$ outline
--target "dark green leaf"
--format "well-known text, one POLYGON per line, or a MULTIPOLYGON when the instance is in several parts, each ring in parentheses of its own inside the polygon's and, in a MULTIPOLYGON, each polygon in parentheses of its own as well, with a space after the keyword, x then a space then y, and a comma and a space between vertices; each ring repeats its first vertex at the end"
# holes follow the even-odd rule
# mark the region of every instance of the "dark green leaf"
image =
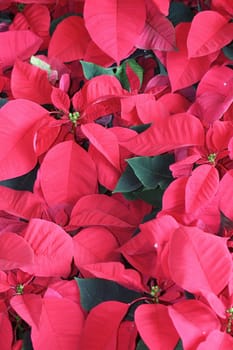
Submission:
POLYGON ((154 189, 159 185, 162 189, 166 188, 168 184, 173 180, 172 175, 169 169, 169 165, 173 163, 174 159, 173 155, 169 154, 166 154, 153 157, 135 157, 127 160, 128 163, 133 170, 135 174, 142 184, 148 189, 154 189))
POLYGON ((144 189, 141 191, 137 191, 133 193, 134 195, 134 199, 140 199, 158 208, 161 208, 162 206, 162 199, 164 191, 159 187, 155 188, 157 189, 150 189, 148 190, 144 189))
POLYGON ((167 70, 158 57, 154 54, 155 57, 158 65, 159 70, 158 68, 158 72, 160 75, 164 75, 167 76, 168 74, 167 75, 167 70))
POLYGON ((8 99, 6 98, 0 98, 0 108, 8 102, 8 99))
POLYGON ((130 129, 134 130, 138 133, 141 133, 148 129, 151 125, 151 123, 146 123, 148 124, 144 124, 133 126, 131 126, 130 129))
POLYGON ((29 191, 33 192, 33 188, 37 173, 38 167, 37 165, 35 168, 28 173, 24 175, 14 178, 6 180, 0 181, 0 184, 1 186, 5 186, 16 190, 29 191))
POLYGON ((183 22, 191 22, 194 16, 190 8, 184 4, 180 2, 172 2, 170 5, 168 18, 172 23, 175 26, 180 23, 183 22))
POLYGON ((80 60, 85 78, 89 80, 94 77, 96 76, 103 75, 109 75, 113 76, 114 74, 114 69, 116 68, 105 68, 103 67, 90 62, 85 62, 87 61, 80 60))
POLYGON ((141 87, 143 80, 143 69, 134 59, 130 59, 126 61, 126 65, 127 63, 135 73, 137 76, 140 82, 140 87, 141 87))
POLYGON ((195 299, 195 298, 194 294, 191 293, 187 291, 185 291, 185 295, 186 299, 195 299))
POLYGON ((22 350, 33 350, 33 347, 31 339, 31 332, 32 331, 28 330, 24 333, 23 340, 23 345, 22 350))
POLYGON ((183 345, 181 339, 180 339, 174 350, 184 350, 183 345))
POLYGON ((115 75, 121 83, 122 87, 127 90, 129 91, 130 89, 130 87, 128 79, 126 72, 126 64, 129 64, 138 77, 141 83, 142 83, 143 75, 143 70, 141 66, 133 59, 129 59, 125 61, 120 65, 120 66, 116 68, 116 72, 115 75))
POLYGON ((132 169, 128 164, 124 172, 120 178, 115 189, 114 189, 113 193, 119 192, 123 193, 124 192, 130 192, 134 191, 138 189, 142 186, 141 182, 139 180, 132 169))
POLYGON ((115 282, 103 279, 91 278, 87 278, 83 279, 79 278, 75 278, 76 281, 80 290, 81 302, 82 307, 86 310, 89 311, 94 307, 99 304, 103 302, 113 300, 122 302, 129 303, 136 299, 141 297, 142 295, 134 291, 128 289, 122 286, 115 282))
POLYGON ((232 61, 233 59, 233 42, 229 45, 228 45, 223 48, 223 52, 227 58, 231 59, 232 61))
POLYGON ((145 344, 142 339, 140 339, 137 345, 137 346, 136 350, 150 350, 145 344))

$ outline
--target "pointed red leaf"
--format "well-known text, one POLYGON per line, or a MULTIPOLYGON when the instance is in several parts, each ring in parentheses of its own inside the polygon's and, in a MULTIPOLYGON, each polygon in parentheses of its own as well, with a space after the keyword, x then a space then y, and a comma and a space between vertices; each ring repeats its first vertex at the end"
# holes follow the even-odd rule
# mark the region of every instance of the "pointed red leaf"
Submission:
POLYGON ((106 195, 101 194, 87 195, 80 199, 74 207, 71 214, 70 225, 75 227, 79 226, 83 227, 92 226, 106 226, 114 235, 121 244, 126 241, 132 236, 133 232, 138 225, 137 218, 133 217, 130 212, 126 205, 122 204, 121 202, 110 197, 106 195))
POLYGON ((152 275, 156 278, 167 279, 171 279, 168 263, 168 244, 174 231, 180 226, 173 217, 168 215, 164 215, 160 217, 153 220, 151 220, 140 226, 142 234, 148 233, 146 234, 150 236, 150 243, 153 241, 154 254, 156 255, 156 262, 153 266, 151 263, 150 269, 152 270, 152 275))
POLYGON ((85 54, 90 37, 85 27, 83 18, 76 16, 69 16, 61 21, 57 26, 53 34, 49 44, 48 53, 48 57, 55 57, 59 58, 63 62, 68 62, 73 61, 79 59, 83 59, 85 54))
POLYGON ((34 350, 42 350, 40 349, 49 350, 76 350, 81 347, 79 345, 84 320, 83 313, 79 305, 65 298, 56 298, 48 297, 43 299, 41 315, 39 325, 38 327, 32 327, 31 337, 34 350))
POLYGON ((53 104, 57 109, 62 111, 66 113, 69 113, 70 103, 70 99, 67 93, 59 88, 54 87, 52 88, 51 99, 53 104))
POLYGON ((128 321, 126 320, 121 323, 118 330, 117 346, 116 350, 135 350, 135 347, 137 335, 138 333, 134 322, 132 321, 128 321))
POLYGON ((145 276, 151 276, 156 278, 154 272, 155 266, 157 262, 156 255, 156 251, 154 247, 154 239, 151 234, 151 231, 144 229, 142 224, 140 227, 140 233, 135 236, 119 248, 119 252, 125 257, 128 262, 145 276))
POLYGON ((27 220, 33 217, 41 217, 45 209, 45 206, 41 199, 35 194, 28 191, 24 191, 20 190, 18 191, 4 186, 0 186, 0 210, 3 210, 10 214, 17 216, 18 218, 22 218, 27 220))
POLYGON ((98 263, 86 265, 81 269, 83 275, 88 278, 94 278, 92 277, 107 279, 118 283, 129 289, 143 292, 148 291, 144 284, 143 284, 141 275, 136 270, 132 269, 126 269, 121 262, 105 262, 101 263, 98 263))
POLYGON ((147 7, 147 16, 145 25, 143 30, 136 42, 136 47, 143 49, 151 50, 170 51, 175 49, 176 42, 175 41, 175 30, 171 22, 153 6, 148 4, 147 7))
MULTIPOLYGON (((94 161, 96 165, 97 174, 99 183, 103 186, 112 191, 114 190, 121 175, 121 171, 119 170, 108 161, 106 157, 91 144, 89 145, 88 152, 89 154, 94 161)), ((119 151, 119 146, 118 149, 119 151)))
POLYGON ((127 142, 121 142, 122 145, 136 155, 145 156, 153 156, 182 147, 194 145, 203 145, 204 141, 204 131, 201 122, 193 116, 187 113, 181 113, 165 118, 156 118, 155 122, 147 130, 132 138, 127 142))
POLYGON ((200 344, 197 348, 197 350, 215 349, 222 350, 231 350, 233 347, 233 340, 231 335, 226 333, 227 332, 222 332, 219 330, 213 330, 208 336, 206 340, 200 344))
POLYGON ((177 284, 192 293, 199 293, 206 290, 217 295, 221 292, 228 283, 232 272, 232 267, 231 256, 226 245, 226 241, 222 238, 205 232, 195 227, 181 227, 173 234, 169 243, 169 267, 172 278, 177 284))
POLYGON ((20 236, 14 233, 9 232, 5 232, 0 235, 0 270, 9 270, 19 268, 26 264, 33 264, 34 260, 34 253, 27 241, 20 236))
POLYGON ((174 350, 179 339, 179 336, 176 330, 168 313, 168 307, 161 304, 150 304, 146 305, 141 305, 136 309, 135 314, 135 322, 139 333, 146 345, 151 349, 159 349, 174 350))
MULTIPOLYGON (((112 109, 111 102, 112 104, 111 98, 114 97, 120 98, 123 95, 128 94, 128 92, 122 88, 121 84, 118 79, 114 76, 106 75, 100 75, 102 76, 97 76, 86 82, 81 90, 80 90, 73 96, 72 101, 74 107, 76 111, 82 111, 94 103, 94 107, 97 103, 104 102, 105 100, 109 101, 109 107, 110 111, 104 115, 111 114, 111 107, 112 109)), ((99 118, 102 115, 98 115, 99 118)))
POLYGON ((199 81, 208 69, 212 61, 212 56, 189 58, 187 48, 187 39, 191 24, 186 22, 182 22, 176 26, 175 32, 176 34, 176 42, 178 50, 167 53, 167 66, 168 74, 172 88, 172 92, 189 86, 199 81))
POLYGON ((0 109, 0 117, 1 121, 0 128, 0 141, 1 151, 0 160, 1 164, 0 173, 0 180, 3 180, 16 177, 25 174, 34 168, 37 162, 37 157, 34 148, 34 137, 36 130, 36 123, 44 118, 48 117, 48 111, 35 103, 27 100, 19 99, 10 101, 0 109))
POLYGON ((211 4, 211 8, 212 8, 216 11, 226 16, 232 17, 233 15, 233 11, 232 4, 231 0, 212 0, 211 4))
POLYGON ((197 300, 187 300, 175 304, 169 307, 169 314, 172 320, 174 325, 182 340, 183 347, 188 350, 197 349, 199 343, 206 339, 207 336, 214 330, 220 329, 220 323, 218 318, 213 310, 203 303, 197 300))
POLYGON ((224 17, 215 11, 202 11, 197 13, 192 22, 191 25, 187 40, 187 44, 189 57, 193 57, 204 56, 217 51, 232 41, 233 23, 228 23, 225 17, 224 17))
POLYGON ((103 67, 107 67, 111 66, 114 62, 114 59, 109 56, 109 55, 102 51, 100 47, 97 46, 93 40, 90 40, 88 43, 87 47, 83 60, 89 62, 99 65, 103 67))
MULTIPOLYGON (((11 30, 24 30, 29 29, 42 38, 46 38, 49 34, 50 20, 50 15, 48 7, 44 5, 38 4, 35 3, 28 6, 26 6, 23 12, 18 12, 14 18, 14 19, 10 27, 11 30)), ((42 2, 45 3, 45 1, 42 2)))
POLYGON ((94 42, 106 53, 113 58, 119 65, 119 61, 127 57, 133 48, 138 37, 144 26, 146 14, 145 8, 145 4, 143 0, 135 0, 132 4, 131 0, 114 0, 110 1, 106 0, 102 0, 98 2, 98 6, 94 6, 93 0, 85 0, 84 14, 85 24, 94 42), (133 14, 133 21, 132 18, 132 12, 133 14))
POLYGON ((27 228, 24 234, 24 238, 34 251, 34 262, 30 264, 25 264, 22 268, 22 270, 33 275, 45 277, 56 276, 60 277, 69 275, 73 256, 73 245, 72 238, 59 226, 49 221, 38 219, 32 219, 29 223, 27 228))
POLYGON ((152 0, 152 2, 156 5, 160 12, 164 14, 166 16, 168 16, 169 12, 170 2, 170 0, 152 0))
POLYGON ((74 246, 74 261, 77 267, 79 268, 87 264, 94 264, 100 262, 112 261, 116 261, 120 260, 120 253, 116 253, 115 251, 118 247, 118 244, 115 238, 110 231, 103 227, 95 227, 91 228, 87 228, 82 230, 73 238, 74 246))
POLYGON ((17 60, 14 65, 11 76, 11 88, 14 98, 24 98, 35 102, 41 104, 51 103, 51 97, 52 87, 48 80, 48 76, 47 72, 26 62, 24 62, 17 60))
POLYGON ((117 343, 117 335, 120 324, 126 314, 129 307, 128 304, 123 303, 116 301, 106 301, 95 306, 90 312, 85 322, 84 328, 82 336, 81 347, 79 347, 83 349, 94 350, 102 350, 104 349, 109 350, 116 349, 117 343))
POLYGON ((218 188, 219 181, 219 177, 218 170, 214 167, 208 164, 205 164, 200 166, 193 170, 192 174, 189 178, 186 185, 185 194, 185 206, 187 213, 193 213, 197 211, 201 208, 208 204, 213 197, 216 193, 218 188))
POLYGON ((2 271, 0 271, 0 293, 6 292, 7 290, 11 289, 11 286, 9 282, 8 281, 8 277, 7 273, 6 273, 2 271))
POLYGON ((117 169, 120 170, 119 157, 119 148, 118 141, 116 137, 111 131, 112 130, 107 129, 100 125, 93 123, 89 123, 84 125, 83 126, 82 124, 81 129, 84 134, 89 140, 92 145, 102 154, 103 154, 106 159, 117 169))
POLYGON ((229 170, 223 177, 220 182, 219 187, 218 195, 219 197, 219 209, 225 216, 231 220, 233 220, 233 213, 231 207, 232 209, 233 201, 233 170, 229 170))
POLYGON ((25 294, 21 295, 18 295, 11 298, 10 303, 11 306, 14 310, 29 326, 34 327, 38 327, 41 315, 42 307, 42 300, 41 295, 33 294, 25 294))
POLYGON ((0 53, 0 68, 5 69, 13 65, 17 58, 23 60, 27 59, 37 52, 42 42, 42 39, 29 30, 21 30, 17 31, 8 31, 0 33, 0 47, 5 48, 0 53))
POLYGON ((83 148, 73 141, 66 141, 56 145, 47 152, 40 169, 40 181, 43 194, 47 203, 51 206, 61 203, 70 206, 74 205, 78 199, 85 195, 95 193, 97 189, 97 179, 95 165, 91 158, 89 157, 87 152, 83 148))
POLYGON ((11 321, 10 321, 7 310, 1 310, 0 313, 0 346, 1 350, 10 350, 12 349, 13 337, 13 333, 11 321))
POLYGON ((212 152, 212 151, 216 152, 216 153, 227 149, 230 141, 232 139, 233 135, 233 129, 232 127, 233 125, 231 121, 215 121, 209 128, 206 135, 206 145, 208 149, 212 152))

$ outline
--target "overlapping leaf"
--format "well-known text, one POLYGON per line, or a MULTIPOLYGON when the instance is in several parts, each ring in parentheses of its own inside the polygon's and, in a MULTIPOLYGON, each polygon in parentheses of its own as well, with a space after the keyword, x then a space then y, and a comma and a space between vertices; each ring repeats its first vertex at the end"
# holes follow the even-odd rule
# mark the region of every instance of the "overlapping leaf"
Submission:
POLYGON ((48 112, 43 108, 37 104, 27 100, 19 99, 17 100, 13 100, 9 102, 1 108, 0 113, 1 122, 0 127, 1 152, 0 159, 1 163, 0 174, 0 180, 3 180, 26 174, 35 167, 37 160, 37 156, 34 147, 34 136, 36 132, 36 123, 48 117, 48 112))
POLYGON ((133 153, 137 155, 144 156, 153 156, 182 147, 194 145, 202 145, 204 141, 204 137, 203 128, 199 120, 193 116, 189 114, 185 113, 180 113, 167 118, 157 118, 152 126, 142 133, 132 138, 127 142, 121 144, 128 149, 133 153))
POLYGON ((202 11, 197 14, 194 18, 191 25, 187 40, 187 44, 189 57, 195 57, 204 56, 217 51, 232 41, 232 35, 233 25, 232 23, 228 23, 227 19, 215 11, 202 11))
POLYGON ((80 17, 76 16, 69 16, 59 23, 56 28, 49 43, 48 54, 49 57, 55 57, 59 58, 63 62, 67 62, 76 60, 84 58, 88 43, 91 39, 86 29, 84 24, 84 20, 80 17))
POLYGON ((112 349, 116 349, 117 341, 117 335, 120 324, 128 310, 129 305, 116 301, 107 301, 98 305, 91 310, 85 322, 84 329, 82 335, 81 347, 84 349, 95 350, 112 349))
POLYGON ((116 261, 120 260, 120 254, 116 252, 118 245, 116 240, 110 231, 103 227, 97 227, 89 228, 84 229, 80 232, 73 238, 74 246, 74 261, 77 267, 81 267, 87 264, 91 264, 100 262, 105 261, 116 261))
POLYGON ((140 335, 147 346, 151 349, 155 348, 162 349, 174 349, 179 340, 179 336, 169 316, 167 307, 161 304, 156 304, 152 305, 141 305, 136 309, 135 316, 135 322, 140 335))
POLYGON ((173 26, 169 20, 162 14, 151 4, 148 1, 147 6, 147 16, 145 25, 143 30, 136 42, 136 47, 143 49, 152 50, 169 51, 175 50, 175 31, 173 26))
POLYGON ((220 323, 216 315, 211 308, 210 308, 203 303, 197 300, 188 300, 176 304, 169 308, 169 314, 182 340, 183 345, 185 349, 190 349, 198 348, 198 344, 205 340, 206 338, 213 330, 220 329, 220 323))
POLYGON ((53 147, 46 155, 40 169, 40 181, 43 194, 47 203, 52 206, 61 203, 68 205, 74 205, 78 199, 85 195, 95 193, 97 189, 97 179, 95 167, 95 164, 84 149, 73 141, 66 141, 53 147))
POLYGON ((193 171, 187 182, 185 192, 185 205, 187 213, 192 213, 200 209, 209 203, 217 191, 219 182, 219 175, 217 169, 210 165, 206 164, 202 165, 194 170, 193 171))
POLYGON ((52 87, 49 82, 47 72, 31 65, 29 63, 17 60, 14 65, 12 72, 11 79, 11 87, 14 98, 22 98, 30 100, 35 102, 41 104, 51 103, 51 97, 52 87))
POLYGON ((35 34, 29 30, 19 30, 17 31, 9 31, 0 33, 0 47, 4 48, 4 50, 1 50, 0 57, 0 68, 5 69, 11 67, 14 63, 17 58, 24 60, 27 59, 37 52, 43 40, 35 34))
POLYGON ((181 227, 173 234, 169 243, 169 267, 172 278, 175 282, 186 290, 192 293, 200 293, 205 290, 218 295, 228 283, 232 272, 231 256, 227 248, 225 240, 223 238, 209 234, 195 227, 181 227), (193 274, 189 274, 191 270, 193 274))
POLYGON ((45 350, 54 350, 58 349, 64 350, 68 349, 72 350, 76 350, 80 343, 80 336, 82 331, 84 319, 83 313, 79 305, 65 298, 48 298, 43 298, 40 320, 38 327, 32 327, 32 332, 31 336, 34 350, 39 350, 43 348, 45 350))
POLYGON ((33 250, 25 239, 15 233, 5 232, 0 235, 0 266, 1 270, 10 270, 20 268, 25 264, 29 264, 29 265, 34 263, 34 254, 33 250))
POLYGON ((34 261, 30 263, 25 262, 22 270, 36 276, 67 276, 70 272, 73 253, 73 243, 71 238, 62 228, 55 224, 41 219, 32 219, 29 223, 24 235, 24 239, 31 247, 34 253, 34 261))
POLYGON ((94 4, 93 0, 85 0, 84 14, 85 24, 93 40, 101 49, 115 60, 118 64, 122 59, 126 58, 133 49, 137 39, 144 26, 146 13, 144 0, 137 0, 132 3, 130 0, 111 0, 113 1, 103 0, 99 1, 98 6, 93 6, 94 4), (132 22, 132 12, 134 14, 134 18, 132 22))

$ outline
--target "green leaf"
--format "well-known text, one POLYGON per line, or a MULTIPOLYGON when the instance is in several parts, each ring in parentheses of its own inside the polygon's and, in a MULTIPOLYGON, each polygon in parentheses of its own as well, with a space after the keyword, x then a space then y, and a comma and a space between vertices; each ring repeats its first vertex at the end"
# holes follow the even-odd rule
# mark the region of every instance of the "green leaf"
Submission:
POLYGON ((143 70, 141 66, 133 59, 132 58, 127 60, 126 60, 118 67, 117 68, 115 75, 121 83, 122 87, 127 90, 130 91, 130 87, 129 82, 126 71, 126 66, 128 63, 138 77, 140 82, 140 84, 142 84, 143 74, 143 70))
POLYGON ((33 190, 34 183, 36 179, 38 168, 38 166, 35 167, 35 168, 28 173, 24 175, 14 178, 6 180, 0 181, 0 185, 3 186, 8 187, 15 190, 30 191, 32 192, 33 190))
POLYGON ((166 154, 153 157, 136 157, 126 160, 134 172, 137 177, 144 186, 149 189, 154 189, 159 185, 162 189, 168 186, 168 184, 173 180, 172 175, 169 169, 169 165, 173 163, 174 159, 173 155, 169 154, 166 154))
POLYGON ((128 289, 122 286, 115 282, 103 279, 93 278, 87 278, 83 279, 79 278, 75 278, 76 281, 80 290, 81 302, 82 307, 87 311, 89 311, 94 307, 99 304, 103 302, 113 300, 122 302, 129 303, 133 301, 142 296, 141 294, 134 291, 128 289))
POLYGON ((224 54, 225 54, 226 57, 232 60, 233 60, 233 41, 232 43, 226 46, 222 49, 224 54))
POLYGON ((149 350, 149 349, 145 344, 142 339, 140 339, 137 345, 137 346, 136 350, 149 350))
POLYGON ((159 187, 155 188, 157 189, 144 189, 141 191, 139 191, 133 192, 134 196, 134 199, 140 199, 154 206, 154 207, 158 207, 161 208, 162 206, 162 199, 164 191, 159 187))
POLYGON ((138 133, 141 133, 148 129, 152 124, 150 123, 146 123, 148 124, 144 124, 132 126, 131 125, 130 129, 134 130, 138 133))
POLYGON ((30 59, 30 64, 39 68, 46 71, 47 73, 51 73, 51 68, 50 64, 49 64, 37 57, 33 55, 32 55, 30 59))
POLYGON ((23 336, 23 346, 21 350, 33 350, 33 348, 31 338, 31 332, 32 331, 29 330, 25 331, 25 332, 23 336))
POLYGON ((189 6, 186 5, 180 2, 172 2, 169 9, 169 13, 168 18, 172 23, 175 26, 180 23, 183 22, 191 22, 194 16, 189 6))
POLYGON ((115 189, 114 189, 113 193, 120 192, 122 193, 127 192, 131 192, 136 190, 140 188, 142 185, 141 183, 135 174, 132 168, 128 164, 124 172, 120 178, 115 189))
POLYGON ((140 82, 140 87, 141 87, 143 80, 143 76, 144 72, 142 67, 133 59, 130 59, 126 61, 126 64, 128 64, 138 77, 140 82))
POLYGON ((185 291, 185 295, 186 299, 190 300, 195 299, 195 295, 187 291, 185 291))
POLYGON ((8 99, 6 98, 1 98, 0 96, 0 108, 8 102, 8 99))
POLYGON ((86 79, 89 80, 96 76, 103 75, 109 75, 113 76, 115 75, 114 72, 115 68, 105 68, 96 64, 89 62, 85 62, 87 61, 80 60, 80 62, 82 66, 83 72, 86 79))
POLYGON ((183 345, 181 339, 180 339, 174 350, 184 350, 183 345))

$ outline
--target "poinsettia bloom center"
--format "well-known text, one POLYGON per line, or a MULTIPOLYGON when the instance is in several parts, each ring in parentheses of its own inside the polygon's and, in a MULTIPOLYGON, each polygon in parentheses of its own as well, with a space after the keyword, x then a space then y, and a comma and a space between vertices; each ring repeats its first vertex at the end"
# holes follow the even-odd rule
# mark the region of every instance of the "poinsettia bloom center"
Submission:
POLYGON ((211 164, 215 164, 216 156, 217 156, 216 153, 212 153, 208 155, 208 160, 211 164))
POLYGON ((16 287, 16 294, 18 294, 22 295, 23 294, 24 286, 23 284, 18 284, 16 287))
POLYGON ((161 290, 158 285, 153 286, 151 287, 151 291, 150 293, 153 299, 154 303, 159 303, 159 297, 161 290))
POLYGON ((233 322, 233 307, 230 307, 230 308, 226 310, 226 311, 228 318, 227 322, 226 331, 228 333, 232 333, 233 329, 232 330, 233 322))
POLYGON ((69 118, 76 127, 77 122, 78 118, 79 120, 80 114, 79 112, 72 112, 74 113, 69 113, 69 118))

